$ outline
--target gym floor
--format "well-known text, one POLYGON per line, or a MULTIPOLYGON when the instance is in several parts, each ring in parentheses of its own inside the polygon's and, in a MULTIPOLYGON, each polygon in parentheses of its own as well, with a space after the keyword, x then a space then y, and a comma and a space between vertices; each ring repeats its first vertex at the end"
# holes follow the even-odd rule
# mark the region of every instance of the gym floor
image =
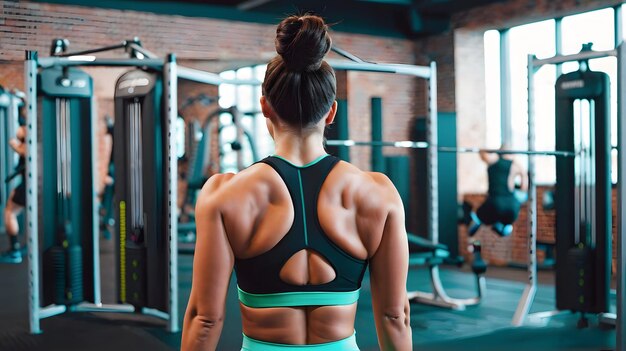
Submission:
MULTIPOLYGON (((594 318, 590 318, 590 328, 576 329, 578 315, 566 313, 554 317, 545 325, 514 328, 509 325, 525 284, 526 272, 518 269, 490 267, 487 276, 487 294, 480 306, 471 307, 464 311, 454 311, 415 304, 411 304, 411 321, 415 349, 433 351, 480 350, 487 351, 566 350, 570 351, 609 350, 615 347, 615 329, 600 327, 594 318)), ((28 270, 26 261, 19 265, 0 265, 0 274, 4 281, 0 290, 0 301, 4 302, 0 314, 0 350, 14 351, 29 350, 177 350, 180 346, 180 333, 172 334, 165 332, 163 322, 155 318, 132 314, 110 313, 67 313, 42 320, 41 325, 43 333, 39 335, 28 335, 28 303, 27 280, 28 270)), ((358 308, 356 326, 358 343, 362 350, 378 350, 368 280, 366 275, 358 308)), ((218 350, 239 350, 241 343, 241 331, 235 283, 233 278, 227 303, 228 312, 218 350)), ((442 280, 450 295, 457 297, 471 297, 475 282, 470 272, 453 267, 443 267, 442 280)), ((103 303, 114 303, 113 246, 112 241, 102 241, 103 289, 103 303)), ((539 287, 532 312, 554 310, 553 272, 540 272, 539 287)), ((192 255, 180 255, 179 260, 179 304, 181 324, 191 286, 192 255)), ((412 268, 409 273, 409 290, 429 288, 428 272, 422 268, 412 268)))

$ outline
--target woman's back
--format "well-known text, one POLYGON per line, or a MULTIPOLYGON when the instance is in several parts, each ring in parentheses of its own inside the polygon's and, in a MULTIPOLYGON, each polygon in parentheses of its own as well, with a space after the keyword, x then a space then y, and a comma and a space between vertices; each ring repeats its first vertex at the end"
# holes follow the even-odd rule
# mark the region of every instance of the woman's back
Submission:
MULTIPOLYGON (((294 204, 290 190, 279 174, 269 164, 259 163, 236 176, 222 175, 227 180, 217 189, 222 202, 224 227, 236 261, 245 262, 275 251, 278 243, 285 241, 285 236, 295 224, 295 219, 302 220, 303 207, 315 205, 318 218, 303 218, 305 222, 314 223, 318 219, 322 232, 335 246, 356 260, 367 261, 376 250, 383 232, 384 220, 391 206, 386 206, 384 185, 375 180, 381 176, 362 172, 348 163, 341 162, 332 168, 323 182, 316 203, 310 201, 294 204)), ((246 306, 242 302, 241 307, 244 334, 255 339, 279 343, 292 344, 322 343, 347 338, 353 334, 356 303, 346 305, 258 308, 246 306)), ((336 279, 337 271, 321 251, 304 247, 291 255, 280 267, 280 272, 262 272, 264 280, 275 274, 283 282, 296 288, 303 286, 324 291, 324 286, 336 279)), ((300 230, 290 234, 298 237, 313 236, 312 229, 308 234, 300 230)), ((319 165, 312 165, 303 169, 315 167, 319 165)), ((289 163, 282 161, 289 169, 289 163)), ((303 184, 306 188, 312 185, 303 184)))
POLYGON ((318 344, 315 349, 359 350, 353 332, 359 290, 365 269, 369 265, 373 313, 380 346, 383 350, 411 350, 411 334, 406 284, 408 265, 408 246, 404 222, 404 209, 397 191, 387 177, 381 174, 363 172, 351 165, 326 155, 323 145, 324 129, 333 122, 336 111, 336 78, 333 70, 323 59, 332 45, 326 24, 319 16, 289 16, 278 25, 275 43, 278 55, 268 63, 260 103, 277 155, 252 166, 236 175, 226 174, 213 176, 203 187, 196 205, 197 240, 194 260, 193 283, 184 323, 182 348, 186 350, 213 350, 217 345, 226 314, 225 303, 233 268, 237 272, 238 293, 243 324, 243 350, 296 349, 300 345, 318 344))

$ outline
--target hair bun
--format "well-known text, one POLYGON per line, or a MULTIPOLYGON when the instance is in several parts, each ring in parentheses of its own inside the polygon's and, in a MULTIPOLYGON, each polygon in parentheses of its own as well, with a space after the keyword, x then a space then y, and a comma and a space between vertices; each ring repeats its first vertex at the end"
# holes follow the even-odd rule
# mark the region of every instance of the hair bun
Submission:
POLYGON ((321 17, 314 15, 305 15, 303 16, 290 16, 284 19, 277 27, 275 43, 277 53, 281 56, 287 68, 292 71, 314 71, 320 68, 324 57, 330 49, 331 45, 331 39, 327 32, 328 27, 321 17))

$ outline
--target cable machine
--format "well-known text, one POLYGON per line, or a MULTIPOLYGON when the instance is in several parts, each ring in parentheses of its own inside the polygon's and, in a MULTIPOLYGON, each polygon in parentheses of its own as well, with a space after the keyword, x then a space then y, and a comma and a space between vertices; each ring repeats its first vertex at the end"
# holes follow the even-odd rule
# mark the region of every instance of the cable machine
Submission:
MULTIPOLYGON (((610 205, 610 153, 608 107, 608 76, 595 72, 590 72, 584 66, 582 71, 561 76, 557 82, 557 121, 560 131, 567 129, 567 133, 557 133, 557 149, 575 150, 576 158, 557 160, 557 195, 562 197, 557 203, 557 249, 559 253, 557 260, 557 308, 587 313, 599 313, 608 311, 608 283, 610 279, 610 234, 611 230, 610 205), (589 133, 581 132, 588 127, 589 133)), ((626 162, 626 153, 620 152, 626 137, 626 124, 621 119, 625 112, 626 46, 620 45, 616 50, 596 51, 584 50, 577 54, 538 59, 533 55, 528 55, 528 144, 530 152, 535 150, 534 101, 534 74, 544 65, 583 61, 583 67, 589 59, 613 56, 617 58, 619 106, 618 117, 618 183, 617 235, 616 240, 618 267, 616 274, 617 284, 617 314, 603 313, 599 317, 602 322, 617 324, 617 351, 625 351, 626 325, 623 319, 626 312, 625 297, 626 278, 624 272, 624 254, 626 250, 626 228, 623 221, 626 216, 625 196, 626 192, 626 175, 623 170, 626 162)), ((528 267, 528 282, 511 323, 516 326, 522 325, 530 318, 529 311, 537 291, 537 262, 536 251, 537 229, 535 166, 534 157, 529 157, 529 176, 530 180, 528 214, 530 229, 528 239, 529 260, 528 267)), ((545 318, 551 316, 553 312, 534 313, 532 317, 545 318)), ((584 319, 579 326, 586 324, 584 319)))
MULTIPOLYGON (((611 268, 611 229, 610 116, 609 78, 606 73, 588 71, 588 60, 580 61, 580 70, 560 76, 556 83, 556 126, 559 131, 556 135, 556 149, 577 152, 578 158, 556 158, 555 206, 556 212, 556 309, 581 312, 580 327, 588 325, 584 313, 603 313, 609 311, 609 299, 611 268)), ((583 51, 591 51, 590 45, 584 47, 583 51)))
MULTIPOLYGON (((66 53, 69 42, 60 38, 53 41, 51 52, 53 57, 39 59, 36 52, 27 51, 25 65, 26 75, 28 119, 27 124, 27 200, 26 217, 28 237, 29 273, 29 320, 31 333, 40 333, 40 319, 68 311, 139 312, 147 313, 151 311, 136 310, 131 304, 103 305, 101 301, 99 246, 98 240, 99 234, 98 207, 95 191, 96 168, 94 143, 95 137, 95 128, 92 78, 75 66, 147 66, 167 72, 172 66, 172 61, 142 60, 136 57, 145 56, 138 40, 126 41, 119 45, 75 53, 66 53), (128 59, 98 59, 84 55, 120 47, 126 48, 136 58, 128 59)), ((151 313, 168 320, 168 330, 176 331, 178 327, 176 304, 168 303, 164 313, 151 313)), ((169 270, 176 277, 175 264, 172 259, 166 259, 169 270)), ((176 297, 176 282, 173 288, 164 289, 169 296, 176 297)))
POLYGON ((177 83, 179 78, 207 84, 260 84, 254 80, 226 80, 215 74, 177 66, 175 56, 171 53, 164 61, 142 47, 137 38, 116 45, 66 54, 68 41, 60 39, 53 42, 52 57, 39 59, 36 51, 26 51, 25 70, 28 114, 27 127, 26 229, 28 236, 29 276, 29 324, 31 333, 41 333, 39 320, 68 311, 135 312, 166 319, 168 332, 178 332, 177 201, 177 174, 176 135, 173 131, 177 117, 177 83), (91 80, 74 66, 141 67, 122 76, 116 86, 116 118, 114 159, 121 172, 116 172, 117 262, 118 304, 107 305, 101 304, 97 203, 94 188, 95 162, 87 163, 87 157, 94 161, 95 148, 83 144, 84 150, 77 150, 84 140, 93 141, 94 129, 93 117, 79 121, 73 113, 91 114, 92 103, 87 104, 87 91, 91 92, 91 80), (124 49, 132 58, 96 58, 92 54, 116 49, 124 49), (44 262, 65 263, 64 269, 54 268, 57 275, 40 271, 40 256, 44 262), (44 180, 45 187, 40 188, 38 180, 44 172, 56 172, 62 169, 52 180, 44 180), (51 243, 60 243, 61 248, 50 251, 51 243), (49 112, 63 118, 48 119, 49 112), (40 255, 40 241, 43 250, 51 253, 40 255), (53 214, 48 216, 48 208, 54 208, 53 214), (50 238, 48 233, 60 234, 50 238))
MULTIPOLYGON (((245 128, 240 120, 249 113, 243 113, 234 106, 228 108, 219 108, 209 114, 201 126, 195 121, 187 123, 191 132, 192 145, 187 170, 187 187, 181 211, 181 222, 178 227, 182 245, 179 245, 179 253, 193 253, 195 246, 195 233, 196 227, 194 213, 186 209, 194 206, 198 194, 204 184, 212 174, 212 170, 223 172, 234 172, 239 171, 259 160, 255 141, 250 131, 245 128), (216 135, 218 149, 216 156, 212 151, 216 135), (223 117, 229 118, 229 123, 224 123, 223 117)), ((254 117, 254 112, 248 114, 254 117)))
POLYGON ((166 225, 162 218, 167 218, 165 196, 169 190, 169 185, 164 175, 164 168, 170 156, 164 149, 169 128, 165 128, 167 116, 163 99, 163 78, 161 72, 150 72, 138 69, 127 72, 118 79, 115 90, 115 147, 113 151, 117 178, 114 204, 118 234, 116 248, 117 254, 118 298, 120 302, 132 304, 136 308, 150 308, 159 311, 167 311, 167 276, 162 274, 166 269, 166 261, 161 257, 168 257, 168 234, 166 225))
POLYGON ((41 194, 38 204, 40 226, 38 230, 41 241, 42 265, 43 305, 70 306, 84 301, 95 302, 94 289, 94 265, 97 260, 98 252, 91 249, 97 239, 94 228, 96 215, 94 196, 95 182, 93 165, 95 161, 94 145, 93 84, 90 76, 76 67, 52 67, 42 69, 39 73, 38 106, 37 122, 42 126, 39 128, 41 164, 39 184, 41 194))

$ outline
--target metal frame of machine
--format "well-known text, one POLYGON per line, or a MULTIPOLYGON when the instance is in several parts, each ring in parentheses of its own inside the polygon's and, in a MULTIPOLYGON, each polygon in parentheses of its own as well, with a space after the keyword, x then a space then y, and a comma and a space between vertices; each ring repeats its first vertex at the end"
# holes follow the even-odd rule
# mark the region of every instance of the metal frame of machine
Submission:
MULTIPOLYGON (((626 247, 626 227, 623 222, 626 217, 626 175, 623 170, 626 165, 626 153, 621 152, 621 148, 626 139, 626 123, 622 120, 626 113, 626 45, 622 44, 613 50, 603 51, 589 51, 571 55, 559 55, 544 59, 538 59, 533 55, 528 55, 528 144, 530 152, 535 150, 534 87, 534 75, 544 65, 565 63, 613 56, 617 58, 618 70, 618 127, 617 131, 618 141, 618 165, 617 170, 618 178, 617 187, 618 191, 617 226, 616 246, 617 250, 617 288, 616 292, 617 304, 617 314, 601 314, 601 321, 616 324, 617 332, 617 351, 626 350, 626 325, 623 318, 626 312, 626 278, 624 270, 626 247)), ((528 193, 529 197, 528 214, 530 229, 528 239, 529 258, 528 269, 528 280, 512 321, 513 326, 522 326, 530 316, 529 312, 537 290, 537 255, 536 251, 537 235, 537 205, 535 175, 535 161, 533 157, 529 157, 529 174, 530 184, 528 193)), ((548 317, 554 313, 545 312, 534 316, 541 318, 548 317)))
MULTIPOLYGON (((333 46, 332 51, 352 61, 336 60, 328 60, 329 65, 337 70, 357 71, 387 73, 405 75, 423 79, 427 81, 427 89, 426 104, 428 112, 426 123, 426 143, 421 143, 428 145, 427 156, 428 216, 428 229, 430 244, 436 247, 439 243, 439 213, 438 178, 438 160, 439 154, 437 124, 438 115, 437 106, 437 66, 434 61, 428 66, 420 66, 404 64, 373 63, 366 61, 333 46)), ((434 250, 432 260, 419 258, 418 262, 428 265, 432 292, 413 291, 408 293, 409 299, 415 302, 463 311, 466 307, 478 304, 486 289, 485 278, 481 275, 476 275, 477 297, 463 299, 453 298, 447 295, 440 277, 439 266, 442 262, 441 258, 434 254, 439 251, 434 250)), ((380 148, 384 146, 404 146, 394 144, 390 145, 371 143, 368 145, 380 148)), ((350 146, 355 145, 353 141, 345 141, 336 145, 350 146)))
MULTIPOLYGON (((226 83, 238 85, 243 84, 259 85, 257 80, 229 80, 212 73, 178 66, 174 55, 170 53, 164 61, 140 46, 139 40, 135 39, 121 44, 103 48, 44 58, 39 58, 36 51, 26 51, 25 64, 26 99, 28 117, 27 124, 27 177, 26 182, 27 196, 26 219, 26 232, 28 236, 29 282, 29 325, 31 334, 41 333, 40 320, 52 316, 68 311, 136 312, 134 306, 127 304, 102 304, 100 294, 101 289, 98 235, 97 206, 93 209, 93 255, 93 282, 94 300, 69 306, 53 304, 42 308, 40 293, 39 231, 38 214, 39 208, 38 169, 39 161, 37 149, 38 141, 37 105, 38 77, 40 68, 55 67, 99 66, 112 67, 141 67, 162 72, 163 78, 164 110, 167 114, 166 122, 164 127, 167 140, 164 150, 170 155, 176 155, 175 133, 167 132, 173 127, 177 117, 177 87, 178 79, 185 79, 196 82, 214 85, 226 83), (118 48, 123 48, 133 52, 135 58, 124 59, 108 58, 97 58, 89 54, 118 48)), ((167 331, 174 332, 179 331, 178 314, 178 295, 177 208, 177 157, 167 157, 166 174, 168 186, 165 203, 167 216, 166 221, 168 240, 167 274, 168 288, 168 311, 145 308, 138 312, 167 320, 167 331)))

